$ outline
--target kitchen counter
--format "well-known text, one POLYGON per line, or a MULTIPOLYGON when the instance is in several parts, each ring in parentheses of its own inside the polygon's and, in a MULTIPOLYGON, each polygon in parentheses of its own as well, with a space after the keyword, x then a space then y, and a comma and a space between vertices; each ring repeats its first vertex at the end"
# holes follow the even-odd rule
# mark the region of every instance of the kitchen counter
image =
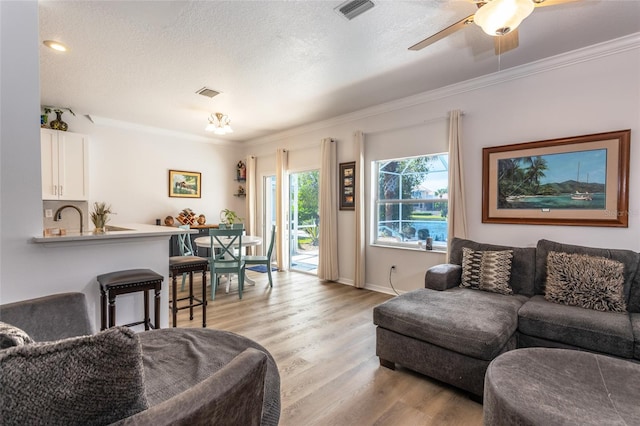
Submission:
MULTIPOLYGON (((38 236, 31 239, 33 243, 41 244, 48 247, 88 244, 101 244, 117 242, 121 243, 128 239, 152 239, 163 238, 167 239, 173 235, 184 233, 186 231, 176 227, 162 226, 134 223, 106 225, 106 233, 96 234, 91 231, 81 233, 79 232, 69 232, 64 235, 38 236)), ((194 234, 198 232, 196 229, 187 231, 194 234)))

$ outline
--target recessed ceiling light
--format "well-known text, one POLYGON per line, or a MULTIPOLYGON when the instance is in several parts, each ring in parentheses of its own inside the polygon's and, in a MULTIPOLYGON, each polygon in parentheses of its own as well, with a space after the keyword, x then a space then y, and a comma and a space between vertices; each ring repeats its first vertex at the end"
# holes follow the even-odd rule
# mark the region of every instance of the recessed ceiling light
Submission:
POLYGON ((68 49, 65 45, 60 42, 53 40, 46 40, 42 43, 51 49, 62 52, 66 52, 68 49))

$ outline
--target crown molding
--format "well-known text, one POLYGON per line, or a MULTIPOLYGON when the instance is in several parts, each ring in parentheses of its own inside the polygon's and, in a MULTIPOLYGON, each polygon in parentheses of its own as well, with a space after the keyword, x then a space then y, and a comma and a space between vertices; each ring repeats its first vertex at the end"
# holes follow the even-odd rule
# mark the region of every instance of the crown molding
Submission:
POLYGON ((500 71, 421 93, 328 119, 290 129, 255 139, 246 141, 243 145, 248 146, 257 146, 284 139, 370 117, 408 108, 464 93, 550 71, 590 61, 640 48, 640 33, 635 33, 630 35, 575 50, 500 71))
POLYGON ((169 130, 162 128, 152 126, 148 126, 135 123, 98 116, 93 115, 89 115, 88 118, 93 124, 101 126, 117 128, 136 131, 153 134, 171 137, 187 140, 199 142, 213 143, 219 145, 234 145, 234 142, 215 138, 210 138, 194 134, 169 130))

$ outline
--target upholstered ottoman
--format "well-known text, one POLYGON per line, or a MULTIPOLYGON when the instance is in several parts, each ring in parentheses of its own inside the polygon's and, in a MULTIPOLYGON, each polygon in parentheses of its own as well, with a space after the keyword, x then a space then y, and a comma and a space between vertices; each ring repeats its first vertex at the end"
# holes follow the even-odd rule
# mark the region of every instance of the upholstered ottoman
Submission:
POLYGON ((485 372, 489 362, 502 353, 516 348, 516 333, 519 309, 527 298, 519 295, 505 295, 482 291, 457 288, 444 291, 421 289, 415 290, 389 300, 375 307, 373 311, 374 322, 377 326, 376 354, 379 358, 381 365, 393 369, 396 363, 413 370, 471 392, 482 397, 485 372))
POLYGON ((255 348, 268 355, 261 425, 277 425, 280 417, 280 376, 275 361, 265 348, 253 341, 237 334, 220 330, 188 328, 169 328, 138 333, 141 343, 146 382, 145 382, 148 404, 152 407, 186 390, 209 377, 228 363, 247 348, 255 348))
POLYGON ((640 425, 640 364, 630 361, 586 352, 564 349, 540 348, 526 348, 508 352, 499 356, 490 363, 486 374, 484 392, 484 421, 486 425, 608 425, 640 425))

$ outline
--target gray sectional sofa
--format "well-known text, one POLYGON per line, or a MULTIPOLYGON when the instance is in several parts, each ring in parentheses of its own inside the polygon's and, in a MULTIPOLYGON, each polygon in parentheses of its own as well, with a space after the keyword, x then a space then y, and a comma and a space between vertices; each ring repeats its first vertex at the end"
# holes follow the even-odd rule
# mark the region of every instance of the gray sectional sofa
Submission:
POLYGON ((640 357, 640 254, 633 251, 595 248, 563 244, 541 239, 535 247, 520 248, 485 244, 463 239, 454 239, 451 244, 450 263, 429 268, 425 276, 425 288, 412 291, 392 299, 374 308, 374 322, 377 326, 377 341, 376 352, 383 367, 394 368, 396 363, 482 397, 485 373, 490 362, 500 354, 521 347, 551 347, 573 349, 605 354, 638 362, 640 357), (483 287, 482 283, 504 272, 504 262, 483 255, 496 253, 509 253, 511 265, 505 278, 509 288, 483 287), (481 280, 470 259, 479 252, 488 272, 481 280), (564 286, 575 275, 584 277, 577 287, 565 286, 558 292, 559 283, 564 286), (463 281, 472 283, 471 288, 459 286, 463 281), (603 282, 608 286, 604 292, 597 289, 603 282), (598 309, 617 309, 622 311, 604 311, 598 309), (588 300, 594 293, 597 300, 588 300))

